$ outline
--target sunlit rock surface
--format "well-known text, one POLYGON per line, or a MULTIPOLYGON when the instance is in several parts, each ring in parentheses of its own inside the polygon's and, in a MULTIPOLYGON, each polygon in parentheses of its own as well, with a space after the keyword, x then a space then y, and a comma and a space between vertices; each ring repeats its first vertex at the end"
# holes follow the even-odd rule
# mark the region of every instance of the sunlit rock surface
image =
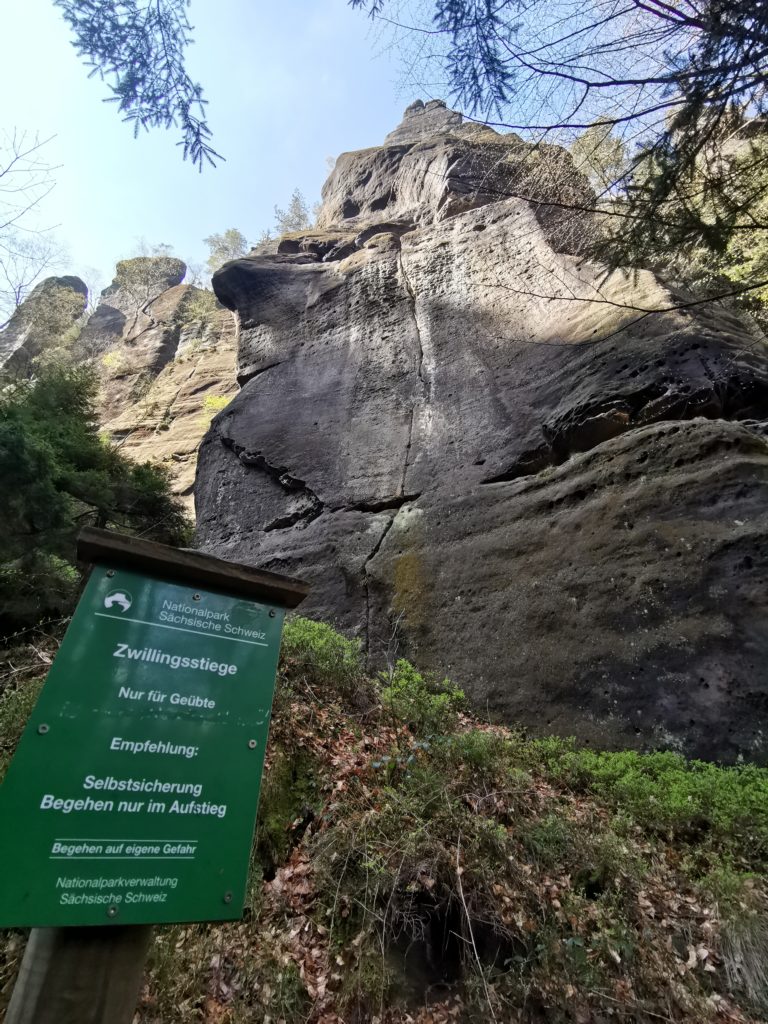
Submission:
POLYGON ((215 554, 306 577, 314 587, 304 609, 361 637, 373 665, 400 653, 461 683, 479 708, 534 730, 576 735, 597 745, 662 745, 705 757, 766 759, 768 694, 766 589, 768 541, 768 364, 765 341, 723 307, 692 304, 647 272, 612 271, 578 257, 580 243, 590 229, 591 192, 565 152, 465 124, 442 105, 413 106, 383 147, 341 155, 326 185, 317 229, 283 238, 276 250, 226 264, 213 278, 217 297, 237 315, 239 395, 214 421, 200 452, 196 492, 200 544, 215 554))
POLYGON ((40 282, 18 307, 0 334, 0 366, 6 373, 28 375, 32 373, 35 360, 53 343, 66 343, 68 334, 72 332, 85 312, 87 300, 87 286, 79 277, 73 276, 49 277, 40 282))

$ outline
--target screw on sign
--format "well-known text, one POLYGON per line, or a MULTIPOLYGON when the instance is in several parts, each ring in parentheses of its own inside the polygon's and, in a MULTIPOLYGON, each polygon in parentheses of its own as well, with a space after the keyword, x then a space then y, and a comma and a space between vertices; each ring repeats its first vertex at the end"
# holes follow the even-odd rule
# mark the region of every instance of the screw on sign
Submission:
POLYGON ((88 528, 78 540, 78 557, 95 565, 0 791, 0 926, 32 928, 5 1024, 128 1024, 132 1019, 153 924, 238 919, 242 913, 284 614, 302 601, 310 589, 302 582, 203 555, 88 528))

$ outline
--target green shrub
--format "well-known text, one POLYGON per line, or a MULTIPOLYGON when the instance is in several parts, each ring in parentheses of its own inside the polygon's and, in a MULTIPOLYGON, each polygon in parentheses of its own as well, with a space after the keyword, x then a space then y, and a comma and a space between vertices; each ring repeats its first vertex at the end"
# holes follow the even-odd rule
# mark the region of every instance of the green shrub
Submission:
POLYGON ((568 855, 574 844, 573 829, 572 823, 562 815, 552 813, 528 823, 520 832, 524 847, 537 862, 548 868, 552 868, 558 865, 564 865, 568 855))
POLYGON ((131 386, 130 395, 131 399, 135 402, 139 402, 145 398, 151 389, 156 377, 149 371, 144 371, 138 375, 131 386))
POLYGON ((0 695, 0 782, 4 776, 28 719, 31 714, 45 679, 41 678, 29 680, 16 689, 8 689, 0 695))
POLYGON ((12 622, 33 622, 42 609, 49 614, 60 614, 69 610, 74 603, 81 575, 70 562, 56 555, 42 551, 32 551, 25 557, 18 557, 12 560, 0 562, 0 622, 3 612, 8 612, 12 622))
POLYGON ((193 288, 187 293, 186 300, 181 303, 176 314, 176 322, 183 328, 195 324, 199 324, 204 327, 214 323, 218 315, 224 308, 218 301, 212 290, 193 288))
POLYGON ((231 400, 231 396, 221 395, 209 395, 204 398, 203 407, 206 413, 210 413, 212 416, 224 409, 228 405, 231 400))
POLYGON ((386 684, 381 692, 382 703, 396 718, 407 724, 416 735, 448 734, 456 727, 458 714, 465 701, 464 692, 446 679, 440 682, 424 676, 405 659, 399 659, 390 674, 380 676, 386 684))
POLYGON ((514 761, 518 745, 510 737, 494 731, 476 728, 454 732, 443 736, 434 736, 415 744, 417 750, 421 748, 429 752, 430 759, 445 777, 453 779, 467 791, 481 786, 488 791, 503 794, 505 800, 519 808, 528 801, 533 787, 532 775, 514 761))
POLYGON ((124 350, 112 350, 102 356, 101 362, 104 368, 111 377, 119 377, 124 376, 132 372, 133 366, 130 353, 124 350))
POLYGON ((169 473, 159 465, 134 463, 100 436, 97 405, 99 382, 91 366, 51 365, 40 369, 35 379, 21 384, 10 381, 0 392, 0 516, 3 525, 0 548, 0 632, 6 632, 68 610, 75 583, 75 538, 81 526, 90 525, 136 533, 161 542, 176 544, 188 541, 192 527, 180 502, 171 494, 169 473))
POLYGON ((207 395, 203 401, 203 413, 200 419, 201 425, 207 426, 214 417, 220 412, 225 409, 232 399, 232 395, 207 395))
POLYGON ((551 778, 578 791, 590 792, 631 817, 649 832, 671 831, 681 840, 696 841, 699 845, 714 844, 727 849, 736 845, 749 850, 756 864, 768 861, 768 769, 750 765, 727 767, 699 761, 689 761, 673 752, 639 753, 635 751, 601 752, 576 748, 573 742, 549 738, 529 744, 529 758, 542 766, 551 778))
MULTIPOLYGON (((472 729, 447 736, 435 746, 435 753, 444 759, 447 767, 455 769, 465 767, 484 776, 510 777, 510 756, 512 748, 508 738, 500 734, 479 729, 472 729)), ((524 774, 525 780, 530 784, 530 777, 524 774)))
POLYGON ((701 889, 715 903, 719 927, 719 951, 731 990, 743 993, 759 1012, 765 1012, 768 1006, 768 909, 758 875, 740 870, 729 863, 721 863, 714 867, 700 882, 701 889))
POLYGON ((701 879, 700 884, 704 892, 717 904, 721 911, 729 911, 739 905, 748 901, 749 891, 756 877, 754 873, 737 870, 731 863, 721 863, 714 867, 701 879))
POLYGON ((295 841, 291 826, 298 820, 305 819, 305 826, 319 807, 317 782, 315 777, 316 769, 309 754, 302 750, 288 752, 277 749, 263 776, 255 838, 255 852, 257 860, 262 869, 271 872, 285 862, 295 841))
MULTIPOLYGON (((350 1012, 350 1019, 358 1021, 384 1019, 386 1010, 396 1007, 402 1000, 403 979, 396 977, 392 963, 382 954, 381 949, 374 944, 371 948, 365 946, 356 953, 356 959, 353 970, 346 970, 342 976, 340 995, 340 1005, 350 1012)), ((345 942, 340 948, 342 955, 349 955, 350 945, 345 942)))
POLYGON ((283 634, 281 652, 283 672, 290 681, 301 681, 312 688, 316 686, 323 691, 335 691, 342 697, 351 698, 359 688, 364 687, 362 658, 360 641, 347 639, 327 624, 296 616, 286 622, 283 634))

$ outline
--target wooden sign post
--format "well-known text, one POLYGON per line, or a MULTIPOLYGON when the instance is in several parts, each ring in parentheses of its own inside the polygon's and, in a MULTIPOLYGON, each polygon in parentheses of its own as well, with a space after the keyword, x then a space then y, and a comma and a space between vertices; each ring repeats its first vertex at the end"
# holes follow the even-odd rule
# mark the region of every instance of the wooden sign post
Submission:
POLYGON ((88 528, 79 537, 78 556, 95 565, 0 791, 0 927, 33 927, 5 1024, 131 1024, 153 924, 232 920, 241 918, 285 611, 298 605, 308 592, 307 584, 212 557, 88 528))

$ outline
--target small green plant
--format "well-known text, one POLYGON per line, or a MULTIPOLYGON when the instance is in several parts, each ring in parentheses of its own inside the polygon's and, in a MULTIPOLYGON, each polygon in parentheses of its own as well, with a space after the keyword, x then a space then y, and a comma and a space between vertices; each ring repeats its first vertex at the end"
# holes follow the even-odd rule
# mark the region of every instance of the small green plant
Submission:
POLYGON ((552 868, 564 864, 567 856, 574 844, 573 825, 562 815, 551 813, 528 824, 520 833, 524 846, 533 858, 544 867, 552 868))
POLYGON ((204 409, 213 413, 216 413, 224 409, 229 403, 231 399, 231 396, 217 395, 215 396, 206 396, 204 400, 204 409))
POLYGON ((281 656, 284 672, 291 681, 300 681, 312 688, 316 687, 325 692, 336 691, 340 696, 348 698, 354 695, 356 690, 364 687, 360 640, 348 640, 327 624, 299 617, 286 621, 282 639, 281 656))
POLYGON ((114 378, 127 375, 132 371, 132 364, 129 356, 125 351, 113 350, 103 355, 101 361, 103 366, 110 376, 114 378))
POLYGON ((180 305, 176 315, 176 322, 183 328, 196 323, 204 327, 208 326, 214 322, 223 308, 220 304, 211 290, 207 289, 194 289, 180 305))
POLYGON ((203 414, 201 417, 201 424, 206 425, 220 412, 225 409, 232 399, 232 396, 220 395, 207 395, 203 401, 203 414))
POLYGON ((671 832, 681 841, 695 844, 699 850, 714 848, 724 851, 737 847, 749 849, 756 864, 768 862, 768 770, 750 764, 730 767, 699 761, 689 761, 674 752, 639 753, 635 751, 603 752, 577 748, 573 742, 552 737, 529 743, 526 755, 530 763, 537 764, 556 782, 598 797, 652 833, 671 832))
POLYGON ((717 904, 721 911, 727 913, 744 902, 749 889, 756 877, 754 873, 738 870, 732 864, 724 862, 719 864, 710 871, 701 879, 700 884, 703 891, 717 904))
POLYGON ((719 923, 720 955, 732 990, 742 992, 758 1012, 764 1013, 768 1008, 768 909, 758 876, 754 873, 741 871, 726 862, 718 865, 703 878, 700 884, 704 893, 714 900, 719 923))
POLYGON ((157 426, 157 431, 166 431, 170 430, 173 420, 173 416, 171 411, 171 407, 169 404, 164 410, 157 426))
MULTIPOLYGON (((290 1024, 303 1024, 307 1017, 312 1004, 298 968, 294 962, 280 962, 272 961, 272 971, 269 966, 262 963, 260 973, 260 985, 263 998, 264 1010, 269 1012, 264 1019, 272 1017, 290 1024)), ((253 1016, 247 1015, 243 1020, 253 1020, 253 1016)))
MULTIPOLYGON (((376 945, 352 952, 355 957, 354 969, 345 971, 341 984, 340 999, 341 1005, 351 1011, 351 1019, 362 1020, 382 1019, 386 1010, 398 1004, 394 973, 388 959, 376 945)), ((350 944, 344 944, 341 948, 341 955, 349 958, 350 944)))
POLYGON ((145 371, 140 374, 133 383, 130 394, 132 400, 138 402, 146 397, 151 388, 155 378, 151 373, 145 371))
POLYGON ((278 749, 268 765, 263 778, 259 804, 259 810, 255 838, 255 855, 262 870, 274 873, 274 869, 285 862, 295 840, 292 826, 297 822, 305 827, 319 808, 315 767, 309 754, 304 750, 286 751, 278 749))
POLYGON ((423 736, 449 733, 455 728, 458 718, 458 713, 465 701, 464 693, 447 679, 439 681, 424 676, 407 660, 399 658, 390 674, 382 674, 381 679, 386 684, 381 691, 382 703, 396 718, 406 723, 414 734, 423 736))
MULTIPOLYGON (((445 737, 435 748, 434 754, 445 759, 447 770, 454 771, 464 768, 484 777, 493 778, 512 782, 511 756, 513 749, 508 738, 495 732, 481 729, 470 729, 463 732, 456 732, 445 737)), ((524 771, 522 775, 523 784, 530 784, 530 778, 524 771)))

